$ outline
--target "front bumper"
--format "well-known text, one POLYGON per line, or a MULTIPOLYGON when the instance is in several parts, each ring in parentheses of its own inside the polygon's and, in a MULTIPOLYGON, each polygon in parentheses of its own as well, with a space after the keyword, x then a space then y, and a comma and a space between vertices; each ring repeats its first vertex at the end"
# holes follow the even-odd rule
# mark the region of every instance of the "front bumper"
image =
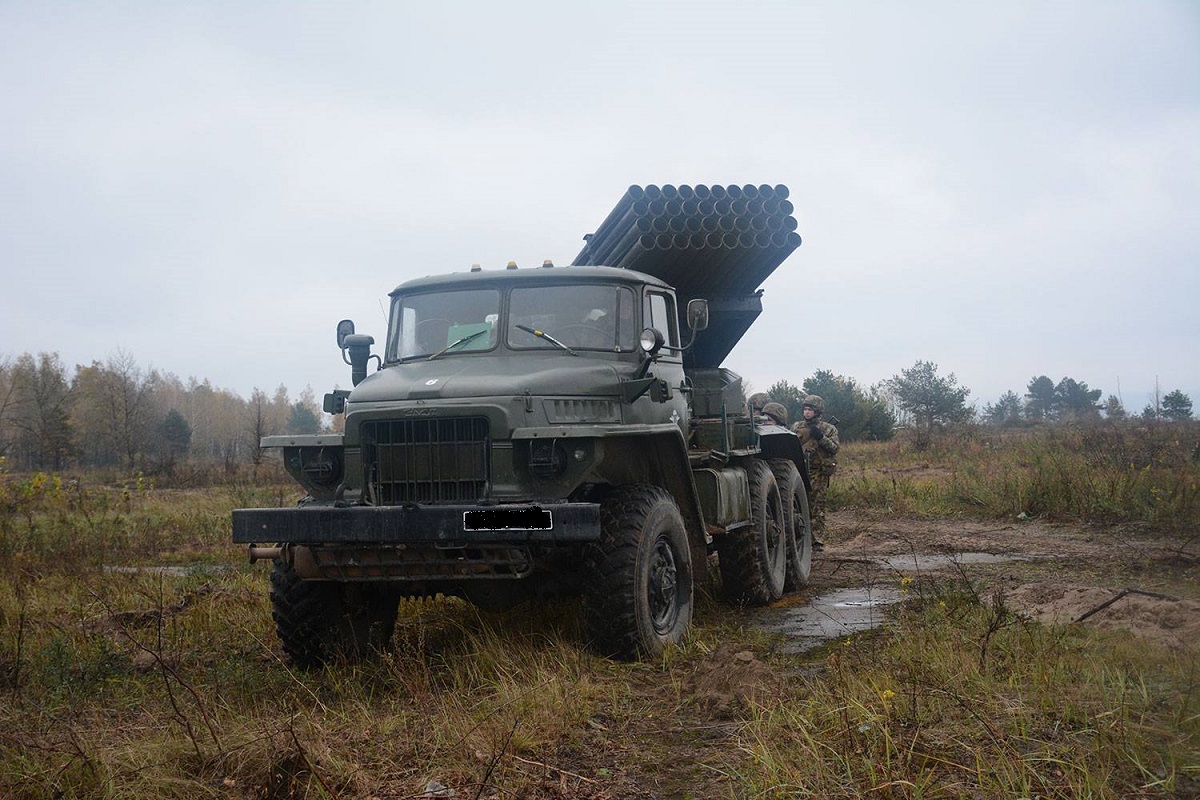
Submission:
POLYGON ((600 535, 599 503, 555 503, 493 506, 461 505, 350 506, 310 505, 293 508, 239 509, 233 511, 233 542, 251 544, 429 544, 440 545, 495 544, 560 544, 596 541, 600 535))

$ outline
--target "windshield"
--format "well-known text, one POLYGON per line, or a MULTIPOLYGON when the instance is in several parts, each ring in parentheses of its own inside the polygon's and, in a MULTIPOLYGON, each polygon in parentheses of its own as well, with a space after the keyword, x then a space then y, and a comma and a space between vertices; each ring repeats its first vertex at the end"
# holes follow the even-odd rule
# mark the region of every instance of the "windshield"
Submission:
POLYGON ((427 357, 444 351, 451 353, 487 350, 496 346, 500 304, 500 292, 492 289, 484 289, 404 295, 393 300, 391 331, 387 358, 392 361, 421 356, 427 357))
POLYGON ((616 351, 629 351, 634 349, 636 338, 636 321, 634 313, 634 294, 628 287, 573 284, 512 289, 510 297, 510 309, 507 328, 507 344, 514 349, 561 349, 559 343, 573 349, 616 351))

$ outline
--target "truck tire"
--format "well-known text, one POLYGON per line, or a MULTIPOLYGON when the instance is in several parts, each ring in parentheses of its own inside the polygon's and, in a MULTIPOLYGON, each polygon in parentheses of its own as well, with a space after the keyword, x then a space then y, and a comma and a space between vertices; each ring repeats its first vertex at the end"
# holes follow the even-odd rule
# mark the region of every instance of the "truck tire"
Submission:
POLYGON ((282 559, 276 559, 272 568, 270 598, 278 636, 292 663, 303 669, 314 668, 338 658, 357 660, 386 648, 393 634, 400 596, 386 587, 357 583, 303 580, 297 576, 292 566, 282 559))
POLYGON ((745 466, 749 485, 751 524, 722 534, 717 541, 723 593, 727 601, 742 605, 764 605, 780 598, 784 590, 787 562, 786 529, 780 491, 770 467, 763 460, 753 459, 745 466))
POLYGON ((585 548, 586 581, 583 593, 583 617, 585 633, 594 649, 602 655, 626 660, 658 658, 669 646, 680 643, 689 628, 693 610, 693 568, 685 525, 675 501, 667 491, 657 486, 636 484, 616 488, 601 502, 601 539, 585 548))
POLYGON ((810 514, 806 491, 801 477, 793 462, 786 459, 777 459, 769 462, 779 488, 783 506, 785 525, 787 532, 787 568, 784 587, 785 592, 794 591, 807 585, 811 574, 812 554, 812 536, 810 514))

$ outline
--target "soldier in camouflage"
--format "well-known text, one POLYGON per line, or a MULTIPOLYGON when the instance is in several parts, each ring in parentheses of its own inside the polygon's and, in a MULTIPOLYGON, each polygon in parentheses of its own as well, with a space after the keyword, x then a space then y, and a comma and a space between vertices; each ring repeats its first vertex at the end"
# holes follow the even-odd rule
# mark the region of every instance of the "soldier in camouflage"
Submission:
POLYGON ((750 412, 752 417, 757 417, 762 415, 762 410, 767 403, 770 402, 770 397, 765 393, 759 392, 751 395, 747 400, 750 412))
POLYGON ((762 406, 761 415, 774 424, 782 427, 787 428, 788 424, 788 412, 786 407, 777 402, 767 402, 762 406))
POLYGON ((808 456, 812 487, 808 497, 815 545, 821 544, 825 527, 826 495, 830 480, 837 467, 835 456, 839 448, 838 433, 834 425, 822 419, 824 408, 824 401, 819 395, 809 395, 804 398, 802 408, 804 420, 796 422, 792 429, 800 439, 803 449, 808 456))

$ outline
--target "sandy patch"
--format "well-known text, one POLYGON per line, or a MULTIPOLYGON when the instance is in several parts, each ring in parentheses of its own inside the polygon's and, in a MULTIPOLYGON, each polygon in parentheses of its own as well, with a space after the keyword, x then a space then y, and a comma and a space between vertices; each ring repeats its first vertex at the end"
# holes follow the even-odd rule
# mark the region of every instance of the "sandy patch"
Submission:
POLYGON ((1200 647, 1200 601, 1177 598, 1135 589, 1114 590, 1098 587, 1042 582, 1020 586, 1005 593, 1005 601, 1014 611, 1040 623, 1057 625, 1082 624, 1109 630, 1123 630, 1143 639, 1165 645, 1193 649, 1200 647))

